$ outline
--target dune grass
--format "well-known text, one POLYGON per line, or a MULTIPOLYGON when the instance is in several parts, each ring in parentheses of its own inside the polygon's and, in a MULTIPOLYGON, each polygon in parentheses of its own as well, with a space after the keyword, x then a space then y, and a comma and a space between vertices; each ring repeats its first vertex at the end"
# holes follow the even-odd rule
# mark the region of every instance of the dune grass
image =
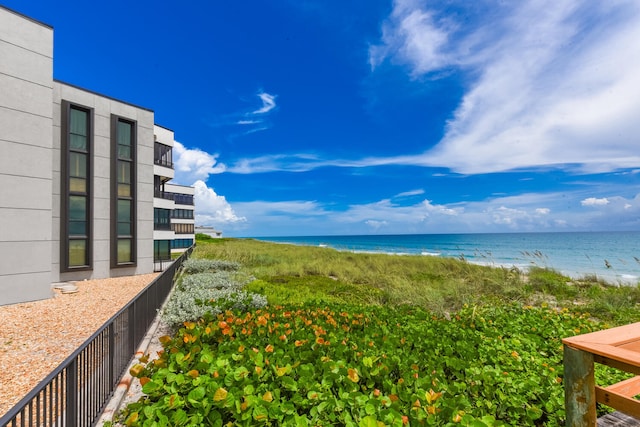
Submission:
POLYGON ((615 324, 631 323, 639 320, 640 287, 636 286, 613 286, 591 278, 572 280, 550 269, 532 268, 527 274, 514 268, 490 267, 475 265, 459 259, 420 256, 341 252, 330 248, 271 243, 251 239, 200 239, 193 257, 232 261, 240 263, 244 272, 258 279, 249 285, 248 290, 263 293, 272 304, 314 301, 386 305, 415 305, 437 313, 455 312, 465 305, 482 305, 503 302, 517 302, 529 305, 552 305, 583 313, 588 312, 598 319, 615 324))

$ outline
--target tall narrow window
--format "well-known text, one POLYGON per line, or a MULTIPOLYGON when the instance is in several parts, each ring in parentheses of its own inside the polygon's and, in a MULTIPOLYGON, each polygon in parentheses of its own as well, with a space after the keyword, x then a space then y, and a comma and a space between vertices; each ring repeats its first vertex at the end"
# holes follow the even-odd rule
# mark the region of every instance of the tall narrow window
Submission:
POLYGON ((92 113, 90 109, 70 104, 68 101, 62 101, 62 166, 61 229, 61 270, 68 271, 91 268, 91 183, 92 113))
POLYGON ((135 177, 136 127, 134 122, 112 115, 112 152, 113 156, 112 179, 112 267, 134 265, 136 261, 136 229, 135 224, 136 218, 135 177))

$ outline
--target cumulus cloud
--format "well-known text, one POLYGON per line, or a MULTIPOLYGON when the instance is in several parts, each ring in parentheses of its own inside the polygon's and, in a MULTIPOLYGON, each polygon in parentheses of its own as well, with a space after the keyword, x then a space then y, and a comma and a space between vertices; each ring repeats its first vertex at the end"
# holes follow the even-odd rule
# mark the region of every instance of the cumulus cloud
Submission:
POLYGON ((547 215, 552 211, 548 208, 538 208, 534 210, 536 211, 535 212, 540 215, 547 215))
POLYGON ((446 129, 445 136, 435 148, 425 154, 403 159, 411 163, 447 167, 462 173, 487 173, 534 166, 572 164, 587 172, 600 172, 640 166, 637 111, 640 107, 640 29, 640 3, 634 0, 623 0, 613 3, 595 3, 584 0, 526 0, 515 2, 492 3, 492 10, 479 8, 477 2, 457 1, 442 3, 413 0, 396 0, 391 14, 382 27, 381 42, 370 49, 370 63, 377 67, 387 61, 407 67, 410 76, 435 78, 454 69, 468 76, 468 87, 446 129), (452 5, 460 12, 455 15, 444 12, 452 10, 452 5))
POLYGON ((196 224, 204 226, 213 226, 219 229, 228 224, 246 222, 246 218, 237 215, 224 196, 216 194, 213 188, 209 188, 205 182, 198 180, 193 185, 195 189, 195 208, 196 224))
POLYGON ((217 162, 218 154, 210 154, 198 148, 188 148, 176 141, 173 148, 173 154, 175 173, 175 181, 183 184, 190 185, 199 180, 206 181, 209 175, 223 173, 226 169, 226 165, 217 162))
POLYGON ((608 199, 606 198, 597 198, 591 197, 581 201, 582 206, 604 206, 609 204, 610 203, 608 199))

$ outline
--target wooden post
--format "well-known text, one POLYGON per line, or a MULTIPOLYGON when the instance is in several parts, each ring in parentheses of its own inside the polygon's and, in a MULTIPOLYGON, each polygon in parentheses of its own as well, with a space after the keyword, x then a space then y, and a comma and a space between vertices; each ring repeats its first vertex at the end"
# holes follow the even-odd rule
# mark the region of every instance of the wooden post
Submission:
POLYGON ((573 348, 565 344, 564 347, 564 379, 565 397, 566 425, 573 427, 593 427, 597 426, 596 404, 594 370, 594 358, 593 354, 573 348))

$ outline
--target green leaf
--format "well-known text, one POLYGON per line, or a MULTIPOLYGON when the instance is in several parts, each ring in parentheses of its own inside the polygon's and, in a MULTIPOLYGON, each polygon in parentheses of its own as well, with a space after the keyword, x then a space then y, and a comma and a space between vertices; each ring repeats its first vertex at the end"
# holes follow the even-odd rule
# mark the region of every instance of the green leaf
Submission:
POLYGON ((367 416, 363 418, 362 418, 358 424, 359 427, 378 427, 378 424, 376 418, 372 416, 367 416))

